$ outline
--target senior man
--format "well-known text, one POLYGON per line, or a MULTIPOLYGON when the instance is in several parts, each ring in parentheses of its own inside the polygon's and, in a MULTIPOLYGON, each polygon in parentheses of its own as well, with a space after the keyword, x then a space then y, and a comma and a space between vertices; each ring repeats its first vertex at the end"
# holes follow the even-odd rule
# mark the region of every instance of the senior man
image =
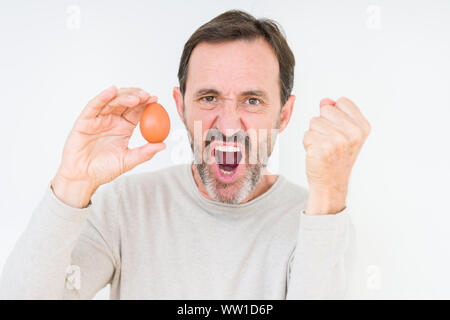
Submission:
POLYGON ((193 164, 170 167, 159 171, 118 177, 166 148, 163 143, 149 144, 133 149, 128 148, 129 139, 145 107, 158 99, 139 88, 108 88, 88 103, 76 121, 65 144, 61 164, 33 215, 31 221, 5 264, 0 286, 1 298, 88 299, 110 283, 112 299, 284 299, 344 297, 352 253, 353 238, 346 198, 351 169, 371 127, 356 105, 346 98, 321 100, 319 116, 312 119, 303 139, 306 156, 306 168, 309 190, 292 183, 282 176, 270 174, 266 166, 278 134, 285 129, 291 117, 295 99, 292 94, 295 59, 277 23, 268 19, 257 19, 242 11, 232 10, 222 14, 200 27, 185 44, 178 71, 179 87, 174 88, 173 95, 178 112, 188 132, 194 156, 193 164))

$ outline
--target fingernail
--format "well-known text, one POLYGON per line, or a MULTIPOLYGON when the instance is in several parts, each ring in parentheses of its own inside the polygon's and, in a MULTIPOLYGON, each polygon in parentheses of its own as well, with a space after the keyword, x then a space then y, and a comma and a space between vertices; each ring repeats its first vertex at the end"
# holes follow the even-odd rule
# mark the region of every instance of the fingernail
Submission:
POLYGON ((149 102, 153 103, 158 101, 158 98, 155 96, 150 96, 149 100, 148 98, 148 102, 149 102))
POLYGON ((115 90, 115 85, 113 85, 103 90, 103 93, 110 92, 114 90, 115 90))
POLYGON ((321 100, 320 103, 320 107, 324 106, 325 105, 330 105, 334 106, 336 103, 335 101, 329 98, 325 98, 321 100))
POLYGON ((140 98, 134 95, 127 95, 127 100, 133 103, 138 103, 140 100, 140 98))
POLYGON ((139 92, 139 96, 144 99, 148 99, 150 95, 146 92, 144 90, 140 90, 139 92))

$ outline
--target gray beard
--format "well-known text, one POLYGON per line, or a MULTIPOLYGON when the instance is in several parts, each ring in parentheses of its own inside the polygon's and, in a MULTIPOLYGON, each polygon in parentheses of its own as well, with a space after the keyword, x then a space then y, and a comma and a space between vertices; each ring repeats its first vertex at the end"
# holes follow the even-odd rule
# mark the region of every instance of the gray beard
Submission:
POLYGON ((232 184, 225 184, 214 178, 210 172, 209 166, 204 162, 195 165, 196 168, 201 180, 210 196, 218 202, 229 204, 236 204, 240 203, 247 198, 261 180, 263 176, 266 165, 262 164, 250 165, 246 165, 246 176, 232 184), (226 193, 228 189, 237 185, 237 191, 233 194, 226 193))
MULTIPOLYGON (((214 178, 210 171, 207 163, 203 160, 199 163, 195 159, 199 159, 196 157, 202 157, 202 154, 198 155, 195 151, 193 137, 186 124, 185 114, 183 110, 183 122, 185 125, 194 159, 195 165, 196 170, 210 197, 219 202, 229 204, 238 204, 247 198, 261 180, 264 174, 264 172, 267 166, 267 162, 270 157, 273 149, 271 148, 265 162, 259 162, 256 164, 242 164, 246 166, 246 174, 242 179, 231 184, 225 184, 214 178), (237 184, 239 185, 235 194, 227 194, 227 189, 237 184)), ((281 117, 281 113, 277 122, 277 128, 279 128, 281 117)))

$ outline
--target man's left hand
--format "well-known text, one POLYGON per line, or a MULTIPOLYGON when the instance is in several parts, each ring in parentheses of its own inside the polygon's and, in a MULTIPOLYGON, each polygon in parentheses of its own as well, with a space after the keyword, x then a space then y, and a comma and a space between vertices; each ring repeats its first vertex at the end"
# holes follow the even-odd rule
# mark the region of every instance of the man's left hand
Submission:
POLYGON ((306 171, 309 187, 309 193, 305 213, 311 215, 335 214, 345 209, 349 181, 352 168, 365 141, 371 130, 370 124, 355 104, 347 98, 340 98, 335 102, 330 99, 323 99, 320 103, 320 116, 311 119, 309 130, 304 133, 303 144, 306 151, 306 171))

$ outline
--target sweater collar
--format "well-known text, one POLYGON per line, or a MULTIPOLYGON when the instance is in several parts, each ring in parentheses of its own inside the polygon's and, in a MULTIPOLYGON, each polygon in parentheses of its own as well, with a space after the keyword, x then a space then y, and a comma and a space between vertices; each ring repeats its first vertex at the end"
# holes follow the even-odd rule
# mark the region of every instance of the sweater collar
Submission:
POLYGON ((185 178, 189 181, 188 188, 195 199, 197 200, 201 207, 209 213, 215 215, 235 217, 243 217, 251 214, 264 211, 270 208, 273 198, 276 193, 281 192, 282 187, 285 183, 284 176, 278 175, 274 184, 265 192, 252 200, 242 204, 229 204, 211 200, 202 195, 198 189, 198 187, 194 179, 192 171, 191 164, 186 164, 184 170, 185 178))

